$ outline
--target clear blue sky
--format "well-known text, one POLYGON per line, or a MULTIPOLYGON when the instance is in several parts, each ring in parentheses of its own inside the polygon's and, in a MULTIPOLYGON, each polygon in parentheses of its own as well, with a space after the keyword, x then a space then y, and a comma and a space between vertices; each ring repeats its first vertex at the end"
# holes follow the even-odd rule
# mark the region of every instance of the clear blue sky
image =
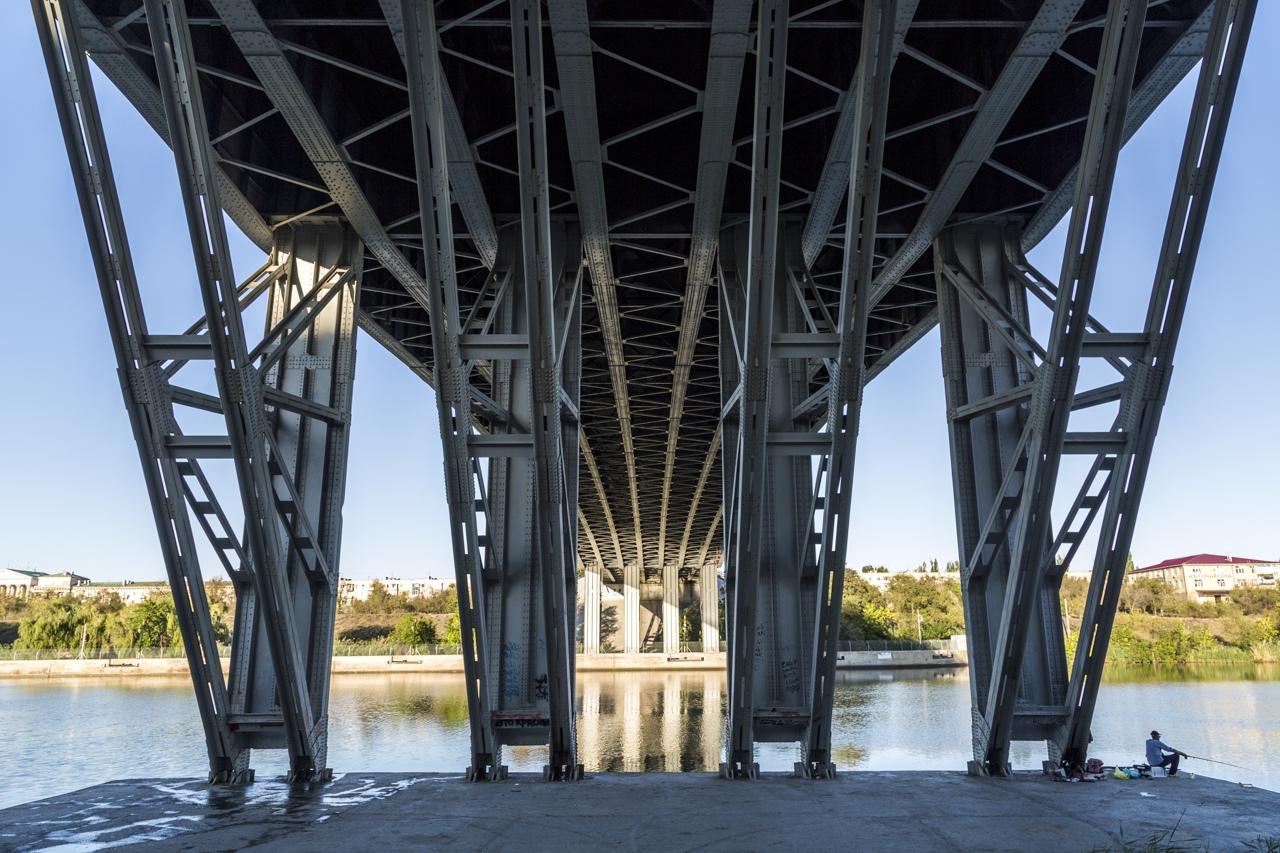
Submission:
MULTIPOLYGON (((160 578, 163 572, 56 117, 27 3, 0 3, 0 97, 11 123, 0 137, 0 227, 6 264, 4 326, 0 336, 0 487, 0 566, 83 573, 96 578, 160 578)), ((1212 208, 1134 548, 1139 564, 1199 551, 1280 557, 1280 368, 1274 319, 1280 317, 1275 202, 1280 192, 1276 100, 1280 82, 1280 3, 1261 3, 1212 208)), ((359 347, 342 571, 345 576, 451 574, 440 452, 432 392, 363 335, 359 347)), ((938 341, 935 331, 869 387, 864 408, 849 562, 904 568, 929 558, 954 559, 956 551, 938 341)), ((193 274, 171 154, 110 84, 98 79, 98 88, 133 248, 147 297, 153 330, 179 327, 195 315, 193 274)), ((1156 113, 1123 154, 1093 313, 1117 328, 1136 327, 1144 310, 1192 88, 1189 78, 1156 113)), ((1060 261, 1061 227, 1031 257, 1055 278, 1060 261)), ((260 251, 234 233, 236 269, 242 276, 260 265, 260 251)))

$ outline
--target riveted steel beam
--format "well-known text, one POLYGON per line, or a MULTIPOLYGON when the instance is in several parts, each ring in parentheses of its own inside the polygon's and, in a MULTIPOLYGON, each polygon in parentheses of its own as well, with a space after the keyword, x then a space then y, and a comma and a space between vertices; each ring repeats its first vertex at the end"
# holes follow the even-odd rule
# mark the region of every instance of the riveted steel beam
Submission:
POLYGON ((454 251, 449 163, 445 126, 445 87, 439 63, 433 5, 406 1, 403 6, 401 40, 408 79, 415 162, 426 271, 430 318, 437 385, 439 430, 444 447, 445 481, 458 594, 463 658, 471 736, 470 762, 465 775, 471 780, 495 779, 502 775, 500 749, 493 733, 484 584, 473 453, 481 436, 473 434, 466 365, 461 343, 462 330, 454 251))
MULTIPOLYGON (((720 769, 723 776, 753 778, 759 773, 754 758, 757 669, 757 608, 765 535, 764 516, 768 486, 768 457, 770 360, 777 282, 786 275, 779 217, 779 190, 785 81, 788 3, 777 0, 761 0, 757 18, 756 69, 750 216, 744 237, 744 258, 736 262, 744 282, 744 314, 740 380, 743 388, 738 406, 738 428, 734 446, 725 450, 735 456, 729 535, 734 541, 726 561, 726 571, 733 583, 725 606, 733 612, 729 624, 729 720, 725 762, 720 769)), ((722 361, 737 355, 722 349, 722 361)))
MULTIPOLYGON (((81 0, 73 0, 65 6, 68 15, 73 16, 80 28, 83 47, 106 76, 128 99, 157 134, 169 144, 169 136, 159 91, 154 81, 134 62, 119 32, 104 26, 81 0)), ((271 228, 219 166, 214 171, 220 197, 227 213, 254 243, 266 252, 271 246, 271 228)))
POLYGON ((601 157, 590 23, 585 0, 550 0, 548 7, 569 152, 574 174, 575 200, 582 232, 583 254, 591 278, 593 298, 612 388, 626 473, 636 550, 635 561, 642 565, 646 561, 630 401, 621 328, 615 288, 617 283, 609 247, 609 228, 601 157))
MULTIPOLYGON (((1124 131, 1124 140, 1126 144, 1155 110, 1202 58, 1208 39, 1213 8, 1211 5, 1195 18, 1174 44, 1161 58, 1136 87, 1130 100, 1124 131)), ((1051 193, 1047 195, 1024 229, 1021 240, 1022 250, 1028 251, 1040 242, 1067 213, 1071 205, 1078 180, 1079 166, 1078 162, 1051 193)))
MULTIPOLYGON (((860 57, 859 68, 842 100, 839 119, 828 152, 819 181, 813 192, 809 215, 804 228, 802 243, 806 266, 811 266, 828 238, 840 206, 845 200, 852 167, 851 154, 855 147, 856 131, 856 113, 862 88, 860 78, 864 65, 860 57)), ((906 37, 920 0, 900 0, 895 11, 893 41, 889 65, 891 70, 903 48, 906 37)))
MULTIPOLYGON (((848 542, 855 456, 865 375, 866 342, 889 93, 897 17, 895 0, 872 0, 865 5, 853 136, 848 160, 850 172, 841 298, 836 323, 838 346, 832 365, 826 424, 827 457, 815 480, 813 506, 821 509, 821 521, 808 527, 817 532, 815 613, 807 698, 810 714, 802 745, 801 776, 829 779, 836 772, 831 757, 831 733, 840 627, 845 558, 848 542)), ((800 564, 810 561, 806 552, 800 564)))
MULTIPOLYGON (((444 112, 444 128, 450 187, 450 198, 459 208, 471 239, 481 260, 487 267, 492 268, 496 259, 498 240, 492 213, 479 178, 471 145, 464 128, 448 81, 440 74, 439 83, 444 112)), ((400 0, 378 0, 402 60, 407 62, 404 17, 400 0)), ((432 36, 438 43, 438 33, 432 36)))
POLYGON ((173 459, 164 450, 167 437, 177 431, 172 399, 159 372, 160 353, 149 353, 146 341, 150 337, 111 166, 77 11, 63 0, 32 0, 32 7, 68 155, 120 377, 121 389, 143 472, 205 738, 210 783, 251 781, 248 747, 230 725, 231 704, 223 674, 186 503, 183 470, 197 472, 195 463, 173 459))
POLYGON ((1217 0, 1204 50, 1143 331, 1145 350, 1134 362, 1121 401, 1123 446, 1115 459, 1110 479, 1112 484, 1099 535, 1099 541, 1066 698, 1067 718, 1054 737, 1066 763, 1083 766, 1091 737, 1090 728, 1143 490, 1171 376, 1171 369, 1241 70, 1257 4, 1256 0, 1217 0))
POLYGON ((262 415, 263 399, 258 376, 249 360, 236 287, 230 276, 232 267, 213 170, 213 160, 184 5, 167 0, 146 0, 147 18, 165 115, 173 148, 214 359, 214 367, 245 518, 245 547, 253 566, 253 590, 270 654, 283 734, 290 758, 289 778, 301 781, 325 777, 326 729, 311 698, 287 573, 285 545, 297 551, 296 530, 281 530, 282 495, 277 488, 296 493, 296 488, 262 415))
MULTIPOLYGON (((706 82, 702 96, 703 112, 691 240, 669 407, 658 530, 657 563, 665 569, 667 521, 673 478, 680 441, 680 426, 693 365, 693 356, 704 317, 705 299, 713 276, 729 163, 734 156, 733 131, 738 105, 743 66, 750 41, 752 0, 719 0, 713 6, 706 82)), ((690 529, 707 471, 704 467, 675 565, 683 567, 690 529)), ((717 448, 708 452, 708 462, 716 456, 717 448)))
MULTIPOLYGON (((545 661, 544 690, 549 714, 549 759, 543 775, 549 780, 582 779, 582 768, 577 759, 574 708, 574 608, 569 596, 576 573, 576 555, 569 551, 575 536, 569 531, 568 499, 574 497, 565 478, 566 463, 571 461, 576 473, 577 459, 567 460, 562 433, 559 391, 562 379, 557 368, 554 299, 559 270, 554 261, 548 183, 541 7, 539 0, 514 0, 511 4, 513 68, 515 87, 517 153, 520 176, 520 245, 517 274, 522 277, 525 319, 529 343, 529 431, 534 449, 533 470, 535 534, 545 661)), ((579 66, 583 39, 587 39, 585 8, 561 10, 552 2, 552 27, 558 45, 566 39, 579 48, 558 56, 560 80, 565 98, 571 150, 591 137, 598 139, 594 121, 594 88, 589 78, 590 59, 589 38, 585 50, 586 71, 579 66), (587 119, 568 105, 576 103, 589 109, 587 119), (572 14, 573 24, 558 16, 572 14)), ((608 257, 603 189, 597 160, 594 179, 577 174, 579 213, 584 226, 583 245, 597 295, 597 309, 604 324, 606 309, 599 305, 600 290, 612 291, 612 272, 599 256, 608 257), (596 272, 609 278, 595 280, 596 272)), ((626 401, 625 380, 618 401, 621 408, 626 401)))
MULTIPOLYGON (((970 773, 1004 775, 1009 771, 1009 743, 1016 733, 1020 689, 1047 688, 1042 684, 1023 685, 1029 637, 1047 634, 1036 617, 1052 541, 1050 514, 1061 458, 1070 446, 1068 424, 1107 213, 1146 13, 1146 1, 1112 0, 1109 7, 1081 160, 1084 165, 1076 191, 1061 275, 1043 360, 1037 365, 1034 391, 1014 458, 1007 462, 1000 492, 966 567, 970 579, 988 544, 1007 543, 1009 566, 996 627, 989 625, 976 641, 989 643, 989 672, 975 668, 974 755, 970 773), (1000 524, 991 525, 998 515, 1005 515, 1000 524)), ((1050 662, 1050 693, 1061 692, 1051 674, 1061 657, 1056 652, 1050 662)))

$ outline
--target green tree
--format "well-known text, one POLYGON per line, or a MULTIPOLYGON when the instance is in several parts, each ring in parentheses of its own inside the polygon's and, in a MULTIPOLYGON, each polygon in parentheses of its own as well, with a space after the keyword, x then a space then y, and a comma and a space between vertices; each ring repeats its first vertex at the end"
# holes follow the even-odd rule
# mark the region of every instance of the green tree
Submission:
POLYGON ((701 606, 699 602, 694 602, 682 610, 680 618, 680 638, 682 642, 697 642, 701 640, 702 634, 701 606))
POLYGON ((29 604, 19 624, 16 646, 20 648, 49 650, 56 649, 72 650, 82 648, 95 650, 109 646, 118 632, 119 615, 98 608, 93 601, 67 597, 33 599, 29 604))
POLYGON ((371 585, 368 597, 364 601, 356 600, 351 603, 352 612, 366 614, 386 614, 408 612, 413 609, 405 593, 391 594, 381 582, 376 581, 371 585))
POLYGON ((437 642, 436 626, 433 620, 412 614, 404 614, 391 631, 388 639, 392 644, 400 646, 417 646, 430 645, 437 642))
POLYGON ((1168 583, 1157 578, 1137 577, 1125 584, 1121 591, 1119 609, 1126 612, 1137 612, 1160 615, 1170 612, 1177 612, 1180 608, 1180 597, 1168 583))
POLYGON ((459 645, 461 642, 461 628, 459 614, 455 613, 450 616, 446 625, 444 636, 444 643, 451 645, 459 645))
POLYGON ((1240 609, 1243 614, 1253 616, 1266 616, 1270 615, 1280 617, 1280 589, 1254 586, 1246 586, 1233 589, 1230 594, 1231 599, 1240 609))
POLYGON ((924 639, 943 639, 964 631, 963 608, 958 580, 953 578, 941 579, 914 577, 903 574, 890 578, 885 597, 894 615, 897 636, 902 639, 915 639, 918 635, 924 639))
POLYGON ((892 615, 887 607, 883 596, 876 587, 859 575, 846 572, 841 601, 841 616, 840 635, 841 639, 854 641, 887 639, 892 637, 892 615))
POLYGON ((129 648, 139 649, 181 647, 182 640, 172 599, 167 596, 153 595, 144 600, 126 608, 123 613, 123 621, 129 648))
POLYGON ((451 585, 443 589, 436 590, 412 600, 419 612, 435 614, 449 614, 458 612, 458 602, 456 586, 451 585))

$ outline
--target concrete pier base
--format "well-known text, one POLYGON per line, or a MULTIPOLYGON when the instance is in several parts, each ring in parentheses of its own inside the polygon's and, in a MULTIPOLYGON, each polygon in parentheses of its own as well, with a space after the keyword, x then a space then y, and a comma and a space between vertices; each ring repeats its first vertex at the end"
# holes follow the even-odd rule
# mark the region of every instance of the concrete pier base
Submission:
POLYGON ((1280 794, 1207 778, 1067 784, 1029 773, 1006 779, 971 779, 959 773, 861 772, 822 782, 770 776, 754 782, 724 781, 707 774, 604 774, 576 784, 548 784, 532 777, 470 785, 454 775, 349 773, 315 789, 292 788, 278 781, 261 781, 243 788, 212 788, 191 780, 132 780, 115 782, 0 811, 0 849, 21 851, 57 847, 80 850, 121 849, 144 845, 150 850, 510 850, 530 853, 584 849, 772 851, 799 849, 924 850, 1271 849, 1257 839, 1280 841, 1280 794), (1147 846, 1177 823, 1177 834, 1147 846))

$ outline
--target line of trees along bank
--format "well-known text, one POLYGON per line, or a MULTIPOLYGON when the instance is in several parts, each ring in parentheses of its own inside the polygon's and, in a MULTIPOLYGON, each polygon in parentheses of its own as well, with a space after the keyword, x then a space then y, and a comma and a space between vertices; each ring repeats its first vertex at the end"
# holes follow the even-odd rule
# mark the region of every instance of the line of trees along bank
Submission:
MULTIPOLYGON (((1140 577, 1124 584, 1107 660, 1121 664, 1179 663, 1197 661, 1280 661, 1280 590, 1250 586, 1232 591, 1232 598, 1209 603, 1189 602, 1161 580, 1140 577)), ((178 649, 183 644, 171 598, 160 594, 134 604, 125 604, 112 592, 93 598, 59 597, 16 599, 0 595, 0 643, 31 650, 113 650, 121 655, 144 649, 178 649)), ((841 638, 852 641, 942 639, 964 632, 964 615, 958 571, 891 576, 883 592, 866 580, 861 572, 847 571, 842 599, 841 638)), ((335 629, 336 642, 357 655, 360 647, 454 645, 460 642, 456 592, 452 587, 423 596, 394 595, 377 583, 367 600, 349 602, 340 608, 335 629)), ((1089 581, 1069 576, 1062 583, 1063 631, 1069 656, 1074 653, 1089 581)), ((229 643, 235 596, 229 583, 216 581, 205 584, 216 641, 229 643)), ((681 639, 697 639, 701 614, 695 604, 682 612, 681 639)))
MULTIPOLYGON (((1137 577, 1124 585, 1108 652, 1108 661, 1117 664, 1167 664, 1206 661, 1280 662, 1280 589, 1246 586, 1232 591, 1230 599, 1201 603, 1187 600, 1163 580, 1137 577)), ((842 601, 842 640, 941 639, 964 631, 963 607, 959 580, 947 571, 935 577, 899 575, 891 577, 884 592, 867 582, 861 573, 847 572, 842 601)), ((1066 576, 1061 584, 1062 626, 1068 657, 1074 655, 1089 583, 1086 578, 1066 576)))
MULTIPOLYGON (((14 646, 19 649, 40 650, 113 649, 122 654, 144 649, 181 648, 182 640, 172 599, 166 595, 154 595, 137 603, 127 604, 114 592, 104 592, 92 598, 66 596, 50 597, 39 596, 24 600, 0 597, 0 619, 18 619, 14 646)), ((229 583, 210 582, 206 587, 215 638, 219 644, 230 642, 234 598, 229 583)))
MULTIPOLYGON (((92 598, 65 596, 38 596, 19 598, 0 595, 0 642, 24 650, 112 650, 123 655, 142 650, 182 648, 183 642, 171 596, 158 594, 128 605, 115 592, 104 592, 92 598)), ((394 595, 375 582, 368 600, 351 602, 340 608, 335 633, 336 641, 344 645, 378 643, 404 647, 460 643, 461 635, 455 589, 449 588, 423 596, 394 595)), ((220 644, 230 643, 234 608, 234 590, 228 581, 212 581, 205 584, 215 641, 220 644)))

